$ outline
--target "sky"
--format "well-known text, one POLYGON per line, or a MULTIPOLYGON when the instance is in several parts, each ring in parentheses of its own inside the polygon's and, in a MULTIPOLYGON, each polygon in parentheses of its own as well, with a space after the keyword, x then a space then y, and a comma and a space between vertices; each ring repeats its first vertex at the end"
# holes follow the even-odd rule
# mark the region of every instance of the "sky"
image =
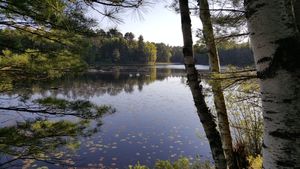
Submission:
MULTIPOLYGON (((116 28, 125 35, 126 32, 130 32, 134 33, 136 38, 140 35, 143 35, 145 41, 155 42, 158 43, 162 42, 169 45, 174 46, 182 46, 183 42, 182 37, 180 15, 169 9, 165 7, 168 3, 169 0, 161 0, 154 4, 145 7, 140 10, 141 15, 134 11, 131 11, 121 14, 120 17, 123 21, 123 23, 116 24, 111 21, 104 19, 96 18, 99 22, 100 27, 106 30, 110 28, 116 28)), ((199 17, 192 17, 192 22, 193 32, 195 32, 196 28, 199 28, 201 24, 199 17)), ((95 17, 95 12, 91 14, 95 17)), ((194 36, 194 42, 196 40, 194 36)))

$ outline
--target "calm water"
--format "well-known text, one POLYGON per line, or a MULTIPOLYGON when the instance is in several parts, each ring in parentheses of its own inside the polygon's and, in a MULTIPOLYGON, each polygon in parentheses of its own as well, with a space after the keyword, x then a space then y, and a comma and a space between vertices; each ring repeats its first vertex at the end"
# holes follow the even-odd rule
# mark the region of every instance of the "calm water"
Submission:
MULTIPOLYGON (((8 167, 8 166, 17 168, 23 165, 29 168, 37 168, 43 166, 47 166, 50 168, 59 168, 66 167, 59 163, 62 160, 71 166, 81 167, 110 168, 126 168, 128 165, 138 163, 152 166, 157 159, 166 160, 174 160, 182 156, 187 156, 194 159, 198 154, 202 160, 211 160, 210 150, 194 106, 191 94, 187 85, 182 65, 164 65, 166 66, 146 67, 112 67, 99 70, 92 70, 88 73, 76 76, 68 77, 53 82, 27 83, 15 84, 16 88, 12 92, 1 95, 1 107, 17 105, 25 106, 20 100, 23 96, 30 100, 48 96, 69 99, 67 100, 86 99, 98 105, 106 104, 110 105, 117 110, 114 114, 104 116, 102 119, 102 125, 97 126, 95 122, 90 122, 90 128, 99 128, 87 137, 79 134, 69 139, 66 136, 61 139, 64 143, 46 150, 39 150, 47 156, 47 161, 32 161, 24 158, 3 166, 8 167), (65 143, 69 141, 76 142, 76 146, 73 146, 71 151, 65 143)), ((1 128, 15 126, 17 121, 21 122, 38 117, 40 115, 18 112, 12 112, 0 110, 1 128)), ((3 148, 0 143, 0 149, 2 148, 0 161, 2 164, 13 159, 12 154, 12 150, 26 149, 26 144, 14 149, 15 145, 13 145, 10 151, 3 148)), ((67 120, 75 124, 79 124, 79 119, 72 117, 46 117, 42 117, 56 122, 62 119, 67 120)), ((51 138, 43 139, 41 144, 46 144, 51 138)), ((207 67, 199 65, 198 69, 206 69, 207 67)), ((27 101, 26 105, 32 105, 31 101, 27 101)))

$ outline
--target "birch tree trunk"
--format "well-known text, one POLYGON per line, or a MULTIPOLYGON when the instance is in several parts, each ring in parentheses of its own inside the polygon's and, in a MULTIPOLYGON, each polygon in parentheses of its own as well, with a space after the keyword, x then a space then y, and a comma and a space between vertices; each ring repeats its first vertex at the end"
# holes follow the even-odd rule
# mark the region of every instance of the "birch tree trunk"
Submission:
POLYGON ((257 70, 257 74, 260 79, 262 97, 264 124, 263 160, 263 165, 265 169, 285 168, 285 169, 300 168, 300 78, 300 40, 293 12, 292 0, 245 0, 246 17, 249 29, 252 48, 254 53, 257 70))
MULTIPOLYGON (((227 162, 228 167, 231 169, 236 168, 233 153, 232 141, 230 129, 225 101, 220 80, 212 81, 212 89, 218 120, 218 124, 221 137, 222 141, 222 144, 225 155, 227 162)), ((200 9, 200 13, 199 13, 201 21, 203 26, 203 30, 202 30, 208 52, 210 67, 212 74, 220 74, 220 65, 218 53, 216 46, 215 41, 209 8, 208 0, 198 0, 198 5, 200 9)))
POLYGON ((188 82, 194 101, 197 111, 199 117, 204 129, 209 142, 212 153, 213 158, 215 162, 215 167, 218 169, 227 169, 226 160, 222 148, 222 144, 219 132, 216 128, 216 124, 213 116, 205 103, 204 96, 202 92, 202 87, 200 84, 201 81, 198 78, 198 73, 195 67, 195 63, 193 53, 193 46, 191 28, 191 24, 190 13, 188 4, 188 0, 179 0, 181 19, 182 29, 184 44, 183 50, 185 67, 187 74, 188 82))

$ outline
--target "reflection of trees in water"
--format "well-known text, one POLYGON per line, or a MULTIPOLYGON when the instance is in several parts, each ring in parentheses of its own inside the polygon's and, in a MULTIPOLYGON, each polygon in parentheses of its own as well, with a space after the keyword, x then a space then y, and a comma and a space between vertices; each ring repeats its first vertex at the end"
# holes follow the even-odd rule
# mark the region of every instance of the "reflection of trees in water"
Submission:
POLYGON ((139 91, 142 91, 143 87, 157 80, 163 80, 170 76, 182 76, 182 70, 168 69, 158 69, 152 66, 153 67, 147 67, 124 69, 121 67, 114 67, 108 70, 84 73, 79 75, 72 75, 66 76, 60 79, 49 81, 22 81, 22 83, 18 82, 13 83, 14 89, 13 94, 17 93, 21 95, 30 95, 34 93, 38 93, 42 95, 42 96, 46 96, 51 91, 52 96, 56 96, 59 94, 65 95, 67 97, 76 99, 79 96, 84 98, 88 98, 92 96, 100 96, 104 94, 117 95, 122 92, 130 93, 134 91, 136 86, 139 91))
MULTIPOLYGON (((26 118, 14 125, 0 128, 0 168, 9 168, 24 165, 23 162, 33 163, 34 160, 39 163, 48 165, 52 164, 73 165, 75 162, 69 159, 71 152, 80 146, 79 139, 83 137, 88 136, 96 132, 101 125, 101 119, 102 115, 97 116, 98 120, 91 120, 98 124, 92 128, 89 124, 90 120, 80 120, 81 117, 85 118, 86 113, 78 114, 80 118, 76 118, 76 122, 67 121, 65 117, 65 111, 61 111, 53 107, 53 103, 60 108, 74 112, 73 107, 83 109, 79 105, 86 105, 83 107, 93 108, 93 112, 96 110, 94 106, 87 106, 87 102, 70 101, 65 103, 63 100, 52 99, 46 98, 44 102, 35 102, 34 107, 39 103, 44 104, 32 109, 28 108, 28 102, 22 107, 23 104, 16 103, 18 107, 6 107, 6 101, 0 103, 1 112, 8 111, 9 113, 18 112, 23 118, 24 112, 31 112, 39 116, 30 116, 31 121, 26 118), (49 115, 63 119, 59 121, 55 120, 49 120, 49 115), (70 108, 66 108, 65 105, 69 105, 70 108), (58 111, 61 114, 56 114, 58 111)), ((116 67, 108 71, 94 72, 90 72, 79 75, 66 76, 60 79, 49 81, 42 81, 26 80, 20 81, 8 76, 4 82, 2 93, 11 96, 15 94, 22 96, 18 102, 27 100, 31 95, 36 93, 47 97, 50 90, 53 97, 61 94, 71 98, 77 98, 77 96, 88 98, 92 96, 99 96, 104 94, 117 95, 122 92, 130 93, 137 89, 141 91, 143 87, 157 80, 163 80, 170 76, 182 76, 182 70, 158 69, 154 67, 134 69, 123 69, 120 67, 116 67)), ((11 101, 16 102, 13 98, 11 101)), ((95 114, 91 114, 93 118, 95 114)))

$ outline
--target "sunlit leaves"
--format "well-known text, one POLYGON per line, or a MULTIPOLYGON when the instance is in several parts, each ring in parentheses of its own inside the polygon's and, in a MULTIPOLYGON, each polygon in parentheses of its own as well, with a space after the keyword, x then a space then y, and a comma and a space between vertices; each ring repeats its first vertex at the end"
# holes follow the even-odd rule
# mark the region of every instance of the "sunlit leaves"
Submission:
POLYGON ((74 1, 52 0, 46 0, 42 2, 35 0, 25 0, 19 1, 8 0, 4 1, 1 1, 0 12, 3 16, 5 21, 0 24, 6 25, 12 27, 27 27, 36 28, 36 26, 41 26, 74 32, 75 31, 79 32, 89 29, 89 26, 92 26, 94 22, 93 20, 84 16, 84 3, 78 1, 74 1))
POLYGON ((55 56, 50 59, 48 54, 42 53, 36 50, 29 50, 29 49, 24 52, 26 53, 18 54, 14 54, 8 50, 3 51, 4 55, 0 56, 0 68, 6 68, 6 71, 28 76, 37 75, 48 78, 60 77, 62 75, 67 71, 75 70, 79 70, 85 67, 85 64, 83 64, 78 56, 73 56, 70 52, 66 51, 62 51, 55 56))
MULTIPOLYGON (((57 162, 62 161, 60 160, 64 155, 59 150, 59 148, 68 147, 73 150, 77 147, 79 143, 76 138, 83 135, 87 132, 86 128, 87 128, 86 124, 78 123, 74 123, 67 121, 52 122, 45 120, 36 120, 34 121, 28 121, 19 123, 15 126, 9 127, 5 127, 0 129, 0 152, 9 155, 13 156, 17 159, 33 159, 45 161, 50 160, 53 158, 57 160, 57 162)), ((0 163, 0 167, 6 166, 6 163, 0 163)))

